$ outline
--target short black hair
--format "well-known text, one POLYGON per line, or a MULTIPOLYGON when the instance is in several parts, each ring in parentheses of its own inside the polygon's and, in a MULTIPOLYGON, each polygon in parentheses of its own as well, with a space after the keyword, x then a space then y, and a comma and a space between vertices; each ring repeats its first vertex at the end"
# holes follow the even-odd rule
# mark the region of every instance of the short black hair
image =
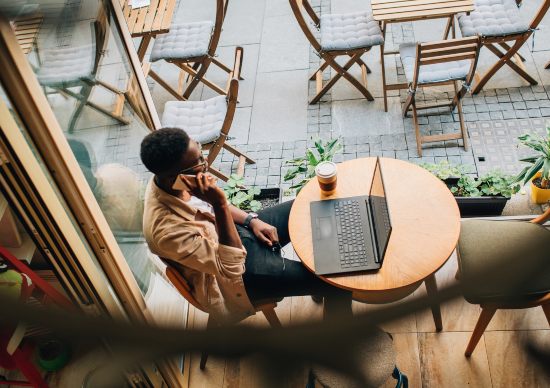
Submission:
POLYGON ((147 135, 141 142, 140 156, 143 163, 147 169, 156 175, 161 175, 170 171, 179 163, 183 154, 188 150, 190 139, 188 135, 184 130, 177 128, 162 128, 147 135))

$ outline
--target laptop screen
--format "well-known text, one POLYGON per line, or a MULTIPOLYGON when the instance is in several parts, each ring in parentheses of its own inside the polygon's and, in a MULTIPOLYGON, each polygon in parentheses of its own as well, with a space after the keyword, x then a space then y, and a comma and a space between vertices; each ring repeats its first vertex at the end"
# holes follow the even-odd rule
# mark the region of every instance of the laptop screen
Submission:
POLYGON ((391 223, 386 198, 385 188, 379 158, 377 158, 372 181, 370 193, 369 194, 374 227, 375 231, 376 247, 379 261, 382 261, 389 239, 391 232, 391 223))

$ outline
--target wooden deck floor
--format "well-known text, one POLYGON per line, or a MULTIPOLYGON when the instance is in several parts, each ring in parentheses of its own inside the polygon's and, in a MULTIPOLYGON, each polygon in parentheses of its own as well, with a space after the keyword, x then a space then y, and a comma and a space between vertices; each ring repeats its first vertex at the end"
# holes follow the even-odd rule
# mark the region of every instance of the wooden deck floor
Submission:
MULTIPOLYGON (((444 331, 436 334, 432 316, 429 310, 384 325, 383 329, 392 333, 397 354, 397 366, 408 375, 411 387, 550 387, 550 380, 539 370, 534 367, 522 348, 523 341, 530 339, 542 345, 550 346, 550 327, 541 308, 498 311, 470 359, 466 358, 463 354, 479 314, 479 307, 460 299, 442 306, 444 331)), ((228 360, 211 357, 204 371, 198 369, 198 356, 191 357, 190 388, 297 387, 303 388, 306 384, 307 371, 299 371, 285 381, 267 381, 257 370, 254 359, 228 360)), ((310 297, 285 298, 276 310, 283 324, 301 322, 306 319, 321 319, 322 307, 314 303, 310 297)), ((454 256, 437 274, 438 284, 443 285, 453 281, 457 266, 454 256)), ((354 302, 354 312, 370 312, 377 307, 354 302)), ((267 325, 263 316, 257 315, 246 320, 246 324, 267 325)), ((206 320, 205 313, 197 312, 195 316, 195 327, 204 327, 206 320)), ((395 387, 395 380, 390 379, 384 387, 395 387)), ((423 286, 414 293, 425 293, 423 286)))

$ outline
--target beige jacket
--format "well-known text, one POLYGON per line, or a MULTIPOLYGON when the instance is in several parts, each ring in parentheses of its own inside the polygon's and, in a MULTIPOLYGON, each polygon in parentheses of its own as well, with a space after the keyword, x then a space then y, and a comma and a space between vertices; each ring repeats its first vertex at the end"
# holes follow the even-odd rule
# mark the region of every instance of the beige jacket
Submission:
POLYGON ((235 248, 218 243, 215 219, 211 214, 192 207, 182 200, 163 191, 150 179, 145 195, 143 226, 144 235, 151 251, 155 254, 174 263, 192 288, 192 293, 199 303, 217 320, 227 322, 237 321, 256 313, 246 293, 242 277, 245 270, 244 266, 246 253, 244 248, 235 248))

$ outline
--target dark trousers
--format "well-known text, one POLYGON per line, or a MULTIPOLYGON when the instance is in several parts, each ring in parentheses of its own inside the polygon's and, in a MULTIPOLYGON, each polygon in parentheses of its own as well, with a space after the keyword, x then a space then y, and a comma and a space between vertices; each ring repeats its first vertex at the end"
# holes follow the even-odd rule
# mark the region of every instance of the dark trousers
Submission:
MULTIPOLYGON (((325 312, 330 315, 337 314, 351 315, 351 292, 335 287, 320 279, 313 273, 306 269, 302 263, 284 258, 279 251, 274 251, 267 245, 259 241, 251 231, 237 225, 237 229, 243 244, 247 251, 246 268, 243 278, 247 294, 252 302, 264 299, 275 299, 290 296, 319 295, 325 297, 325 312)), ((288 201, 273 207, 258 211, 259 219, 277 228, 280 245, 284 246, 290 242, 288 227, 289 214, 293 201, 288 201)))

